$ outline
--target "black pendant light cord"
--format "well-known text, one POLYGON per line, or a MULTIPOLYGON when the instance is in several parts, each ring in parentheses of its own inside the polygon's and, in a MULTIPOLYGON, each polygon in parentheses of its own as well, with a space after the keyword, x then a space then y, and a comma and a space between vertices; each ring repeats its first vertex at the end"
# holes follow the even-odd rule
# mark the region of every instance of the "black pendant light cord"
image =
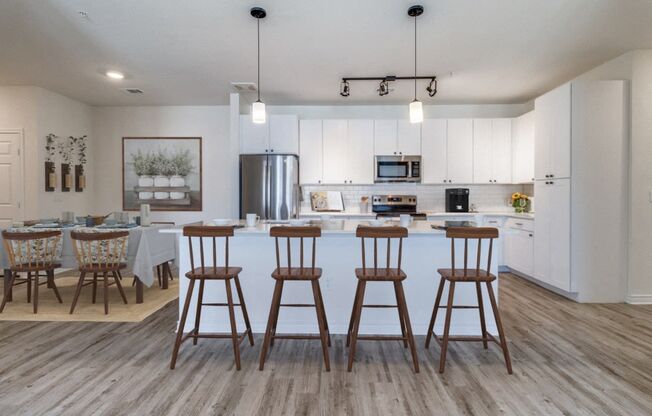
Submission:
POLYGON ((415 14, 414 19, 414 77, 415 75, 414 84, 414 99, 416 102, 417 98, 417 78, 416 80, 417 74, 417 17, 415 14))
POLYGON ((257 55, 257 83, 258 101, 260 101, 260 20, 261 19, 257 18, 257 50, 258 48, 257 55))

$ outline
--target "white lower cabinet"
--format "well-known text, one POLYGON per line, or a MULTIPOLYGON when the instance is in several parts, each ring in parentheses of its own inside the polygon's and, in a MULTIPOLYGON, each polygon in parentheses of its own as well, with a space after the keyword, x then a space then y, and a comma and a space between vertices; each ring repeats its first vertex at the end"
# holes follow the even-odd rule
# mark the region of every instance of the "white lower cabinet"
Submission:
POLYGON ((510 229, 505 232, 505 264, 511 269, 532 277, 534 270, 534 232, 525 230, 510 229))
POLYGON ((568 292, 571 288, 570 269, 570 219, 571 211, 570 178, 550 181, 535 181, 536 209, 536 218, 534 230, 534 277, 543 282, 568 292))

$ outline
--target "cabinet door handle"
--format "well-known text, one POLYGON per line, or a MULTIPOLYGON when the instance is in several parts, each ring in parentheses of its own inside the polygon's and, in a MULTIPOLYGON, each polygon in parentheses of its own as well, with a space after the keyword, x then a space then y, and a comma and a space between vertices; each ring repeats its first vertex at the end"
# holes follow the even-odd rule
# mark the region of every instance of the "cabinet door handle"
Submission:
POLYGON ((550 174, 550 178, 554 178, 554 175, 552 174, 550 174))
POLYGON ((274 152, 274 149, 271 149, 270 152, 274 152))
POLYGON ((268 149, 265 149, 266 154, 268 151, 268 149))
POLYGON ((523 223, 517 222, 516 221, 515 225, 522 226, 523 226, 523 223))
POLYGON ((529 237, 533 237, 533 234, 531 233, 529 233, 529 237))
POLYGON ((318 180, 318 182, 320 185, 322 181, 320 180, 318 180))

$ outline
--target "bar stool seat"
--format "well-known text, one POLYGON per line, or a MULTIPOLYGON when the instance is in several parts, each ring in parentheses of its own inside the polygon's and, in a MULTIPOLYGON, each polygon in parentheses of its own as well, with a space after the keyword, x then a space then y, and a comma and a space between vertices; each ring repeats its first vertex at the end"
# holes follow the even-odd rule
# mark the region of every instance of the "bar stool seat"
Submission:
POLYGON ((404 281, 407 277, 406 273, 402 269, 394 268, 380 268, 375 271, 370 272, 370 269, 356 268, 355 270, 355 274, 358 279, 368 281, 404 281))
POLYGON ((437 269, 437 272, 445 279, 451 281, 455 281, 466 282, 464 281, 474 282, 478 281, 483 282, 492 282, 496 280, 496 276, 484 270, 480 269, 468 269, 465 276, 459 269, 437 269))
POLYGON ((291 268, 283 267, 280 268, 276 268, 272 273, 272 277, 277 280, 288 280, 307 281, 319 279, 322 275, 322 268, 313 268, 289 267, 291 268))
POLYGON ((209 279, 222 280, 235 278, 237 276, 242 272, 242 267, 205 267, 202 271, 202 267, 197 267, 192 270, 186 273, 185 276, 190 279, 209 279))

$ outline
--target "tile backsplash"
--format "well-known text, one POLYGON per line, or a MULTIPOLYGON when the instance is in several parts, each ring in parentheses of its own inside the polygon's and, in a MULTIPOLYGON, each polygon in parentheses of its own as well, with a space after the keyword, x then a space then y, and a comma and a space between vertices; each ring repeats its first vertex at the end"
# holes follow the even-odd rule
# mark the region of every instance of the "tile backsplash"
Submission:
MULTIPOLYGON (((345 210, 358 211, 361 197, 378 194, 382 195, 387 194, 416 195, 418 203, 417 211, 445 211, 445 189, 456 187, 452 185, 393 184, 392 184, 378 184, 374 185, 305 185, 301 187, 302 193, 302 210, 310 210, 310 192, 317 191, 340 191, 343 195, 345 210)), ((523 192, 529 195, 533 194, 533 185, 460 185, 459 187, 470 189, 470 204, 473 204, 478 211, 500 211, 511 210, 508 201, 513 192, 523 192)))

